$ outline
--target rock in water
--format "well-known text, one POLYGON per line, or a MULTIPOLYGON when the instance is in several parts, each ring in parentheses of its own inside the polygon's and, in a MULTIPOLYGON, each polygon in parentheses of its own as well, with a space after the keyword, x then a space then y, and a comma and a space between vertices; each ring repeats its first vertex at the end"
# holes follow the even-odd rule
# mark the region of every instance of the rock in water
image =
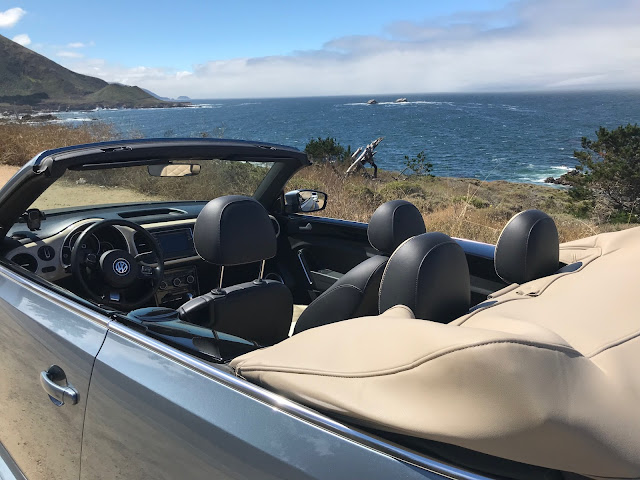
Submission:
POLYGON ((372 105, 372 104, 376 104, 378 103, 376 99, 371 99, 367 101, 367 104, 372 105))

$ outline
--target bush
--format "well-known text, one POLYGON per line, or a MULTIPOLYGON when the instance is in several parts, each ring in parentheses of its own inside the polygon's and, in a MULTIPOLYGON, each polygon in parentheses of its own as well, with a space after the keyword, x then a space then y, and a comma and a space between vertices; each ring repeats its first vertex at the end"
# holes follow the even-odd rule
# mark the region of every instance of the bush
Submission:
POLYGON ((401 173, 405 174, 408 170, 409 175, 423 176, 434 177, 431 173, 433 166, 433 164, 427 161, 425 152, 423 150, 414 157, 410 157, 407 155, 404 156, 404 163, 405 167, 401 173))
POLYGON ((328 137, 323 139, 319 136, 317 140, 313 139, 308 142, 304 150, 311 160, 320 161, 344 161, 347 157, 347 150, 337 142, 335 138, 328 137))

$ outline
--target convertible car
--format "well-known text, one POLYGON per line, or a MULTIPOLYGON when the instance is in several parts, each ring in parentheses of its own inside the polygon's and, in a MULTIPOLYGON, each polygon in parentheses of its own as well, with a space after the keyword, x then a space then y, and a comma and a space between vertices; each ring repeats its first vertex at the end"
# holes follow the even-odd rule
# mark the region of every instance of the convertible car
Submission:
POLYGON ((634 299, 640 282, 640 228, 560 244, 553 220, 541 211, 527 210, 513 217, 494 246, 426 231, 420 212, 408 201, 396 200, 381 205, 367 224, 321 217, 329 196, 314 189, 285 192, 288 179, 311 162, 297 149, 262 143, 203 139, 164 139, 99 143, 49 150, 30 160, 0 191, 0 479, 180 479, 245 478, 531 480, 640 479, 640 376, 635 365, 640 355, 640 316, 634 299))

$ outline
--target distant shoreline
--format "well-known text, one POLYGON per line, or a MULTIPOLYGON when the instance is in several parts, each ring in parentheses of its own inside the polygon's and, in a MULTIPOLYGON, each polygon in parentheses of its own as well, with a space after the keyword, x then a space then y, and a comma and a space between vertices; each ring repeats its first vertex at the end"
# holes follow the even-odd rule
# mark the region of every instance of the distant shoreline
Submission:
POLYGON ((18 115, 24 115, 28 114, 33 115, 63 113, 79 111, 79 112, 92 111, 103 109, 145 109, 174 108, 187 107, 193 105, 192 103, 187 101, 181 102, 158 101, 157 103, 142 105, 136 105, 132 103, 125 102, 108 105, 104 104, 85 103, 71 104, 58 103, 47 105, 17 105, 0 103, 0 113, 3 116, 18 115))

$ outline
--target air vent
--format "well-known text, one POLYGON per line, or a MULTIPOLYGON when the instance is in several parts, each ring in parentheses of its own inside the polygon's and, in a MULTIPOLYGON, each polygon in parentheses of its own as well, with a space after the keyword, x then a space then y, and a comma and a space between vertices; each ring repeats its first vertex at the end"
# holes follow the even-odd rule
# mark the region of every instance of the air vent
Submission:
POLYGON ((136 249, 139 254, 149 252, 152 250, 150 245, 149 245, 147 237, 143 234, 137 231, 134 235, 134 242, 136 249))
POLYGON ((14 256, 11 260, 15 263, 28 270, 35 273, 37 271, 38 263, 35 257, 29 254, 25 253, 21 253, 14 256))

